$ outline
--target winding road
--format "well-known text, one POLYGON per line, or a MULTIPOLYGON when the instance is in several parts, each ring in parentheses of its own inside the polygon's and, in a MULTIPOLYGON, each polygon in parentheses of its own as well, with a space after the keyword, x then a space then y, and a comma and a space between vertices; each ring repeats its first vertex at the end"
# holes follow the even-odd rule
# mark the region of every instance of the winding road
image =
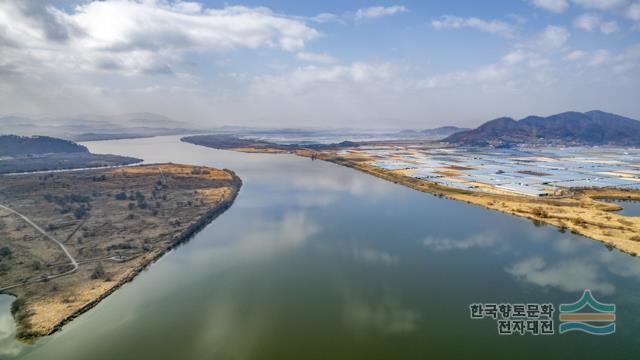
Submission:
POLYGON ((79 264, 76 260, 70 253, 63 243, 62 243, 46 232, 36 224, 24 215, 6 206, 0 204, 0 208, 3 209, 20 217, 35 229, 48 239, 56 243, 62 250, 68 258, 70 260, 70 264, 74 266, 72 269, 63 273, 53 275, 49 275, 44 278, 28 282, 24 282, 17 284, 7 286, 0 288, 0 291, 2 291, 36 282, 40 282, 44 280, 49 280, 57 278, 68 275, 75 272, 78 268, 79 264))

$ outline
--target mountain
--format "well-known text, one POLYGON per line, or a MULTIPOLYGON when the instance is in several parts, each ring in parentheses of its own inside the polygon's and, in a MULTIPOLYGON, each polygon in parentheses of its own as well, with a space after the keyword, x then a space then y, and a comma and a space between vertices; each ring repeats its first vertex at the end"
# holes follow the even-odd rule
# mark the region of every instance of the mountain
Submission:
POLYGON ((429 140, 436 140, 444 138, 457 133, 469 130, 471 129, 466 128, 462 128, 454 126, 445 126, 437 128, 420 130, 405 130, 401 131, 398 135, 404 138, 417 138, 429 140))
POLYGON ((27 137, 12 135, 0 135, 0 156, 10 156, 32 154, 68 153, 88 153, 88 148, 70 141, 44 136, 39 136, 27 137))
POLYGON ((534 116, 529 116, 518 121, 508 117, 503 117, 489 121, 475 129, 457 133, 446 137, 443 141, 454 144, 472 146, 485 146, 492 145, 496 146, 518 144, 571 145, 600 145, 623 146, 640 146, 640 121, 601 111, 596 110, 583 113, 577 112, 566 112, 546 117, 534 116))
POLYGON ((35 136, 29 137, 13 135, 0 135, 0 174, 71 169, 125 165, 143 161, 136 158, 105 154, 91 154, 86 147, 70 141, 46 136, 35 136))
POLYGON ((454 126, 443 126, 438 128, 428 129, 418 131, 422 136, 430 138, 439 139, 461 132, 471 130, 467 128, 462 128, 454 126))
POLYGON ((78 141, 85 141, 111 139, 145 137, 164 135, 171 135, 197 133, 204 131, 186 123, 174 120, 162 115, 150 113, 130 113, 113 116, 106 116, 85 114, 61 118, 32 118, 24 116, 14 116, 0 117, 0 130, 5 134, 32 135, 36 134, 56 137, 78 141))

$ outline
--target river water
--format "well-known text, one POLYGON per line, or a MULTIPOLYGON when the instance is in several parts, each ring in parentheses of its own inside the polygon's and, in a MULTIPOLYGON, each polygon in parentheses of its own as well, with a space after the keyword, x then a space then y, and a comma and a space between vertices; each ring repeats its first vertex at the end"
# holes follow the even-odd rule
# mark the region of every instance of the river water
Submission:
POLYGON ((13 324, 8 316, 10 297, 0 295, 0 358, 41 359, 397 359, 455 358, 582 359, 631 359, 640 354, 640 260, 583 237, 468 204, 434 197, 334 164, 286 155, 246 154, 215 150, 179 142, 178 136, 85 143, 92 152, 135 156, 150 162, 174 162, 234 169, 245 183, 234 205, 186 244, 169 253, 134 280, 52 336, 39 340, 35 345, 22 345, 11 340, 13 324), (617 304, 616 333, 605 337, 575 332, 558 335, 557 317, 553 336, 498 335, 495 319, 469 319, 470 303, 574 303, 587 287, 600 302, 617 304))
POLYGON ((622 210, 618 211, 618 214, 628 216, 640 216, 640 201, 628 200, 606 200, 616 204, 622 207, 622 210))

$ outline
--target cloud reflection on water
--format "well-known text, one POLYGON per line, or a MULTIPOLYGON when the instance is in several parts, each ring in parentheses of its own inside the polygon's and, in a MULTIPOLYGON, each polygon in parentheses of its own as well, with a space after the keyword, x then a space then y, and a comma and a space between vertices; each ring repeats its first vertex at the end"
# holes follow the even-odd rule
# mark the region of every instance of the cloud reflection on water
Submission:
POLYGON ((604 280, 597 264, 587 261, 579 259, 574 259, 567 261, 560 262, 554 265, 548 265, 546 261, 540 256, 534 256, 518 262, 511 266, 505 269, 508 273, 523 281, 533 284, 545 287, 554 287, 569 292, 578 292, 588 288, 606 294, 611 294, 615 292, 615 286, 604 280))
POLYGON ((414 331, 417 327, 420 316, 418 312, 399 303, 394 301, 384 301, 376 303, 372 302, 368 302, 358 298, 353 298, 345 304, 344 311, 344 317, 345 323, 357 332, 364 332, 371 331, 383 333, 404 333, 414 331))
POLYGON ((15 356, 20 353, 23 346, 15 340, 15 325, 14 320, 9 310, 11 304, 15 298, 11 296, 0 294, 0 358, 7 356, 15 356))
POLYGON ((498 237, 494 234, 490 233, 483 233, 477 234, 462 239, 430 236, 421 241, 423 245, 436 251, 465 250, 475 247, 491 247, 496 245, 498 241, 498 237))
POLYGON ((630 256, 615 249, 608 249, 593 240, 576 235, 568 235, 558 239, 552 239, 551 248, 555 251, 557 256, 549 254, 544 258, 540 256, 532 256, 520 260, 505 268, 506 273, 514 276, 517 280, 544 287, 552 287, 563 291, 572 292, 581 291, 588 288, 609 295, 615 293, 616 288, 613 284, 613 280, 609 279, 611 275, 640 280, 640 262, 637 257, 630 256))
POLYGON ((370 248, 362 248, 353 246, 352 250, 353 256, 355 260, 360 262, 377 265, 383 265, 388 266, 392 265, 397 264, 398 258, 386 252, 377 250, 370 248))

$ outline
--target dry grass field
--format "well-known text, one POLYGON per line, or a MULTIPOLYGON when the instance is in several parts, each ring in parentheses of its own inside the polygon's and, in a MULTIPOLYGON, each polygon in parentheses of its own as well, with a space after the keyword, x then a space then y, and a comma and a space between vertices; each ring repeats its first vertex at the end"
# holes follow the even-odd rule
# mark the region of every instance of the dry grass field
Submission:
POLYGON ((231 205, 241 185, 239 178, 231 171, 172 164, 161 164, 130 167, 10 176, 2 176, 0 183, 0 204, 20 213, 64 245, 79 265, 78 269, 69 275, 52 278, 74 268, 60 246, 43 235, 16 214, 0 207, 0 287, 2 291, 17 296, 12 308, 18 327, 18 338, 25 340, 52 333, 68 321, 94 305, 129 280, 168 250, 188 238, 231 205))

